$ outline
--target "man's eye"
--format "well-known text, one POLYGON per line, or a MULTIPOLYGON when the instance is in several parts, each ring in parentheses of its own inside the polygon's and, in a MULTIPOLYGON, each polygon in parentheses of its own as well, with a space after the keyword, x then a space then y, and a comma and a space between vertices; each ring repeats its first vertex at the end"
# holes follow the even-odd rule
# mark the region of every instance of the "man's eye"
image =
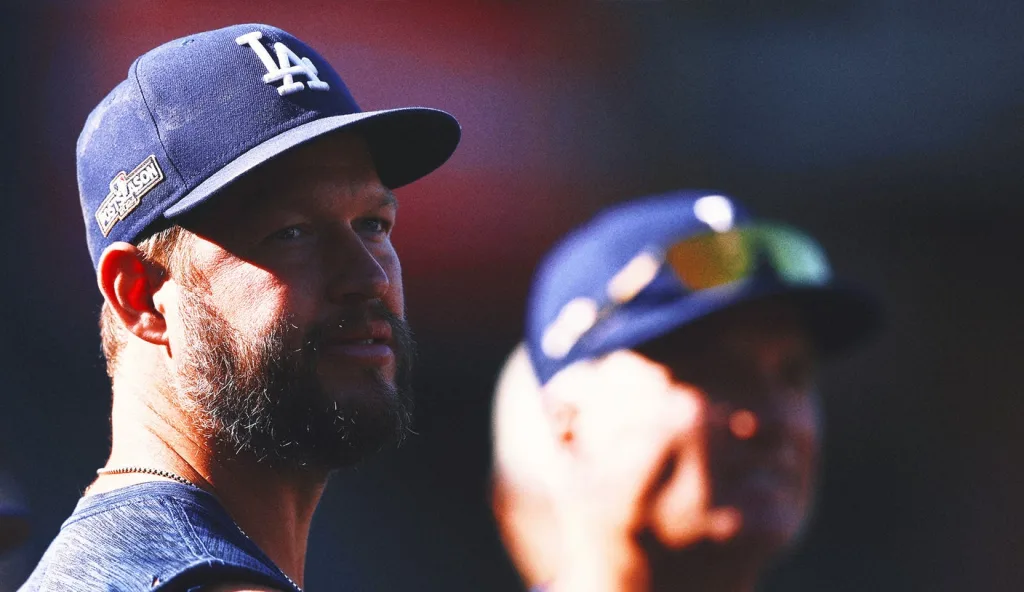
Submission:
POLYGON ((275 240, 288 241, 293 241, 307 236, 311 233, 308 229, 302 226, 290 226, 280 230, 271 235, 271 238, 275 240))
POLYGON ((375 234, 389 234, 392 225, 390 221, 383 218, 366 218, 358 221, 357 226, 357 231, 375 234))

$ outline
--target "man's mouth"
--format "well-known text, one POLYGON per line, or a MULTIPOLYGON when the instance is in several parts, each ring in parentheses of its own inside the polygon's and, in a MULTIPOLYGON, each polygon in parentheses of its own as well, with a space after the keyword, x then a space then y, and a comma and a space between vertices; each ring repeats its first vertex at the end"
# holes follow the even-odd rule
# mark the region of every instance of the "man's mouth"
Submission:
POLYGON ((390 326, 385 322, 374 321, 369 323, 352 326, 340 325, 337 329, 327 332, 323 341, 323 354, 345 358, 362 365, 375 366, 384 366, 394 362, 394 352, 391 345, 392 335, 390 326))
POLYGON ((394 353, 390 346, 384 343, 378 343, 371 340, 367 341, 337 342, 326 345, 324 354, 349 358, 362 364, 374 366, 385 366, 394 359, 394 353))

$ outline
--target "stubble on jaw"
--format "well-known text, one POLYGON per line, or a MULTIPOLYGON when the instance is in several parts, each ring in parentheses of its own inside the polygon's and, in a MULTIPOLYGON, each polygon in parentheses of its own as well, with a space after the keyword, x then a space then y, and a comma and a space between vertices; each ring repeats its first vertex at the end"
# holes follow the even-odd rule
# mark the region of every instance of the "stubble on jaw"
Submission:
POLYGON ((347 320, 356 316, 386 321, 391 326, 396 364, 395 380, 388 380, 378 368, 364 368, 368 392, 331 394, 325 391, 317 374, 324 326, 316 325, 305 330, 298 348, 288 346, 299 329, 286 318, 279 319, 262 335, 246 335, 233 328, 226 318, 204 298, 201 286, 185 280, 179 305, 186 341, 175 379, 176 397, 198 437, 209 443, 220 462, 245 459, 276 468, 328 470, 349 466, 382 449, 401 444, 410 429, 413 404, 410 373, 416 347, 406 321, 388 310, 380 301, 369 301, 361 309, 348 311, 347 320))

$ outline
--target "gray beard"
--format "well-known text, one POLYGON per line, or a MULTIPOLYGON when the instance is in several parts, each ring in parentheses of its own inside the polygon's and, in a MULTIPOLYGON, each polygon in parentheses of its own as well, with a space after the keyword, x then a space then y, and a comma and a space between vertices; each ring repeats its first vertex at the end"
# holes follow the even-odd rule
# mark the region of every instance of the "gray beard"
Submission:
POLYGON ((406 322, 375 300, 357 318, 384 319, 391 325, 397 366, 395 381, 391 384, 378 369, 365 369, 373 392, 333 396, 322 389, 316 370, 322 325, 309 329, 299 349, 287 348, 287 336, 298 329, 284 318, 263 336, 244 335, 233 329, 223 316, 190 288, 182 291, 181 312, 187 340, 175 384, 179 402, 197 434, 209 443, 220 462, 245 458, 274 468, 328 470, 348 466, 381 449, 401 444, 410 428, 412 404, 410 372, 415 346, 406 322))

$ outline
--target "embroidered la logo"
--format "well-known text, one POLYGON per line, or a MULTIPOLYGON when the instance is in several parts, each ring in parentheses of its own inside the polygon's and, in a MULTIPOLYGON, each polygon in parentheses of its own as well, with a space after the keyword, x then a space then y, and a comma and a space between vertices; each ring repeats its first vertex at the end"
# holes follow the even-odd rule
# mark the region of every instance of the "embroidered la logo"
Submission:
POLYGON ((139 205, 141 198, 164 179, 164 175, 154 155, 151 155, 129 173, 123 171, 119 172, 109 184, 109 192, 96 211, 95 218, 104 236, 107 236, 115 224, 124 218, 139 205))
POLYGON ((256 53, 269 72, 263 77, 264 83, 271 84, 283 81, 283 85, 277 88, 279 94, 283 96, 304 90, 307 86, 313 90, 325 91, 329 90, 329 85, 318 78, 318 71, 312 62, 306 57, 300 58, 290 49, 281 42, 276 42, 273 47, 278 61, 276 64, 270 53, 260 40, 264 37, 260 31, 255 31, 238 37, 235 42, 239 45, 249 45, 256 53), (306 83, 294 80, 294 75, 301 75, 307 78, 306 83))

